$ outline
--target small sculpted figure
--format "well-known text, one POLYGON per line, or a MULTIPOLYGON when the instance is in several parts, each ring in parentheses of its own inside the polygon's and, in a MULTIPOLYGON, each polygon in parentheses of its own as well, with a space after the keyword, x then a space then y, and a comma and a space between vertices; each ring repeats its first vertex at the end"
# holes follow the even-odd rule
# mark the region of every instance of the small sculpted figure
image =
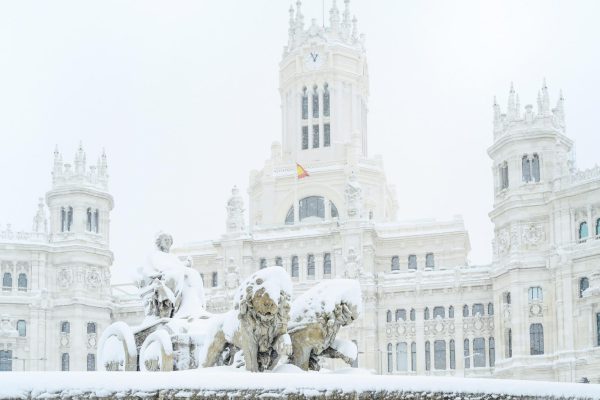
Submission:
POLYGON ((156 249, 149 256, 145 265, 140 272, 142 276, 139 285, 143 291, 142 296, 144 300, 145 311, 147 316, 154 316, 162 318, 185 317, 200 313, 204 310, 205 304, 202 279, 199 273, 192 268, 190 259, 184 265, 176 256, 170 253, 170 249, 173 243, 172 235, 160 231, 155 240, 156 249))

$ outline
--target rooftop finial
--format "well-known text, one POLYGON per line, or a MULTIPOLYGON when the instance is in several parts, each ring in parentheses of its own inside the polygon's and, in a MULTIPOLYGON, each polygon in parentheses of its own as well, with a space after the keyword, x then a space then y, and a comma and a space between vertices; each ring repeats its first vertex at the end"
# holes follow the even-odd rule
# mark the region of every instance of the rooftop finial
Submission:
POLYGON ((339 15, 339 11, 337 7, 336 0, 333 0, 331 9, 330 10, 330 24, 331 30, 336 33, 339 29, 340 18, 339 15))
POLYGON ((516 116, 515 94, 514 86, 512 82, 511 82, 508 99, 507 114, 509 120, 514 120, 516 116))
POLYGON ((350 28, 351 20, 350 14, 351 16, 350 9, 350 0, 344 0, 345 6, 344 14, 343 25, 345 29, 349 29, 350 28))
POLYGON ((352 37, 353 39, 357 39, 358 37, 358 33, 357 20, 356 16, 354 16, 352 22, 353 29, 352 30, 352 37))

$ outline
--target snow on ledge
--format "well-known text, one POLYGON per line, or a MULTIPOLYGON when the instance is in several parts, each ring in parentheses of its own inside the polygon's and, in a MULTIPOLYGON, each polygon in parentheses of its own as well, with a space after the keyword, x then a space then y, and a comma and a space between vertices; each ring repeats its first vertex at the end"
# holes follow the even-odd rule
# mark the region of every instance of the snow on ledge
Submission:
POLYGON ((271 395, 282 397, 299 394, 309 397, 313 395, 332 395, 336 393, 352 393, 371 392, 364 394, 371 396, 378 392, 396 392, 406 398, 414 398, 414 394, 433 393, 460 394, 462 398, 476 398, 480 395, 500 396, 532 396, 540 398, 559 398, 600 399, 600 384, 563 383, 516 380, 459 378, 387 376, 372 375, 363 370, 350 368, 329 372, 290 373, 290 368, 280 368, 281 372, 253 373, 229 367, 216 367, 203 369, 172 372, 3 372, 0 387, 0 399, 63 398, 76 397, 80 398, 111 397, 120 398, 141 393, 157 396, 159 390, 171 392, 179 397, 206 396, 217 392, 235 394, 271 395))

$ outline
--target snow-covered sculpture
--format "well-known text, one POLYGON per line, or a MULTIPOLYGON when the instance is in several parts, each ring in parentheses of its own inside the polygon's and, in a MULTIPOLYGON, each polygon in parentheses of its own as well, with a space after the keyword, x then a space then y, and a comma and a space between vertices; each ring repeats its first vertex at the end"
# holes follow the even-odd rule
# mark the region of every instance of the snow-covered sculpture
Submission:
POLYGON ((348 178, 346 184, 345 192, 347 213, 350 219, 356 219, 361 217, 362 209, 362 188, 354 172, 352 172, 348 178))
POLYGON ((345 279, 335 279, 322 282, 307 291, 292 303, 290 324, 288 332, 291 338, 293 352, 290 361, 303 370, 320 370, 319 357, 340 358, 349 364, 353 363, 357 356, 356 344, 350 341, 336 338, 339 329, 350 324, 359 317, 362 307, 362 303, 360 286, 357 280, 345 279))
POLYGON ((345 258, 345 262, 344 275, 347 278, 354 279, 359 278, 363 271, 360 258, 356 253, 354 247, 350 247, 348 250, 348 254, 345 258))
POLYGON ((232 193, 227 203, 227 219, 226 228, 228 233, 235 232, 240 232, 244 230, 244 208, 243 199, 240 195, 237 186, 232 187, 232 193))
POLYGON ((269 370, 274 368, 282 355, 287 355, 291 353, 290 339, 287 333, 290 307, 289 303, 292 291, 292 285, 290 277, 282 267, 275 266, 262 269, 253 274, 240 285, 234 297, 234 309, 225 315, 221 321, 212 341, 206 344, 206 356, 203 366, 207 367, 217 365, 224 351, 229 352, 229 361, 233 360, 233 354, 237 350, 242 350, 246 369, 253 372, 269 370))
POLYGON ((142 294, 146 316, 152 316, 162 318, 169 318, 173 317, 184 318, 201 313, 204 309, 205 303, 202 278, 198 272, 191 267, 191 260, 187 261, 185 265, 174 255, 169 252, 173 242, 172 235, 160 231, 155 240, 156 249, 149 256, 144 267, 140 270, 141 276, 139 285, 142 290, 142 294))

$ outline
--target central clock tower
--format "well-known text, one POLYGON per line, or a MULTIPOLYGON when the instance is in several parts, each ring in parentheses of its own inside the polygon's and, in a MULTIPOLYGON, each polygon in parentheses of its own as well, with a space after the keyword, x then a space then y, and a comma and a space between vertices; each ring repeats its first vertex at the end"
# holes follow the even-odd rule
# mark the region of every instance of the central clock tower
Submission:
POLYGON ((282 156, 290 161, 304 162, 345 160, 350 146, 361 156, 367 157, 367 121, 368 73, 363 36, 357 34, 357 20, 350 17, 349 1, 345 1, 345 9, 342 14, 334 1, 330 13, 330 23, 328 27, 318 26, 315 19, 306 28, 299 1, 296 5, 296 10, 290 8, 289 37, 280 66, 280 91, 282 106, 283 133, 282 138, 282 156))

